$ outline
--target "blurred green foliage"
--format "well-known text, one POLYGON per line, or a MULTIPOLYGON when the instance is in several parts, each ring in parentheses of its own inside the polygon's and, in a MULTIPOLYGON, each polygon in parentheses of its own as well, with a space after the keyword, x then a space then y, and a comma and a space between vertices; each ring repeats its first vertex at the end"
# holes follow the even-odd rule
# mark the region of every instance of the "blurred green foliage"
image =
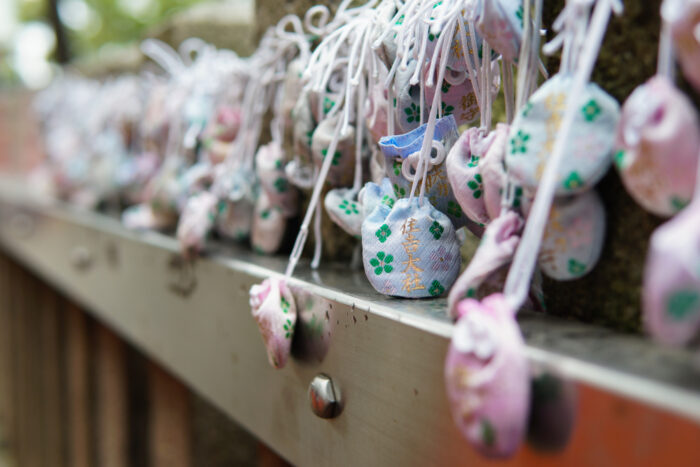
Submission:
MULTIPOLYGON (((71 55, 77 56, 95 52, 105 45, 121 44, 142 39, 145 30, 161 22, 172 14, 202 0, 58 0, 59 15, 68 35, 71 55)), ((18 10, 20 22, 36 20, 46 21, 48 8, 48 0, 18 0, 18 10)))

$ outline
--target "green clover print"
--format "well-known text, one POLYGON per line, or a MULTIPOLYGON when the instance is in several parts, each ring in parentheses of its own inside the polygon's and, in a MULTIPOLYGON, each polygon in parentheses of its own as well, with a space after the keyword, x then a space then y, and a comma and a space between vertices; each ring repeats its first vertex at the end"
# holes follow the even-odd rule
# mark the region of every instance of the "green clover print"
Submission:
POLYGON ((689 201, 676 196, 673 196, 670 201, 671 205, 671 206, 675 212, 678 212, 685 208, 689 203, 689 201))
POLYGON ((286 298, 282 297, 280 299, 280 305, 282 309, 283 313, 289 313, 290 303, 286 298))
POLYGON ((339 206, 339 210, 344 210, 346 215, 356 214, 360 214, 357 208, 357 204, 354 202, 346 200, 343 200, 339 206))
POLYGON ((571 274, 575 276, 579 276, 583 274, 584 273, 586 269, 586 265, 584 263, 580 262, 573 258, 571 258, 568 262, 568 269, 571 274))
POLYGON ((429 229, 429 230, 436 240, 440 239, 444 231, 444 228, 436 221, 435 220, 429 229))
POLYGON ((523 193, 523 191, 522 187, 518 186, 514 188, 514 197, 513 202, 512 204, 513 208, 519 208, 521 205, 521 200, 523 193))
POLYGON ((431 283, 431 286, 429 290, 430 295, 434 297, 436 297, 442 295, 445 291, 445 289, 439 281, 435 280, 431 283))
POLYGON ((393 171, 396 176, 402 175, 401 174, 402 162, 398 161, 395 160, 393 163, 393 171))
POLYGON ((519 129, 515 136, 510 140, 511 146, 511 154, 524 153, 527 151, 527 143, 530 139, 530 135, 523 132, 519 129))
POLYGON ((415 105, 416 104, 412 102, 409 107, 405 107, 404 111, 407 116, 407 122, 411 123, 415 122, 419 122, 420 118, 420 107, 415 105))
POLYGON ((280 177, 275 180, 274 185, 278 192, 283 193, 281 192, 286 192, 288 188, 288 183, 286 179, 282 177, 280 177))
POLYGON ((494 446, 496 438, 496 432, 492 424, 486 419, 482 419, 481 424, 481 431, 482 439, 485 445, 489 447, 494 446))
POLYGON ((388 225, 387 224, 383 224, 375 233, 376 236, 380 242, 380 243, 384 243, 391 234, 391 230, 390 230, 388 225))
POLYGON ((391 208, 393 208, 395 201, 395 199, 388 195, 384 195, 382 199, 382 203, 390 207, 391 208))
POLYGON ((475 155, 471 155, 470 161, 467 163, 468 167, 472 168, 477 167, 480 159, 480 157, 475 155))
POLYGON ((681 290, 672 294, 667 301, 667 312, 674 320, 679 321, 686 319, 690 315, 698 312, 698 306, 700 299, 700 297, 696 291, 690 290, 681 290))
POLYGON ((593 122, 601 112, 601 109, 597 102, 592 98, 582 109, 585 120, 589 122, 593 122))
POLYGON ((287 319, 283 327, 285 331, 285 338, 289 339, 290 337, 291 339, 294 330, 293 327, 292 323, 290 319, 287 319))
MULTIPOLYGON (((336 151, 333 155, 333 158, 331 164, 334 166, 338 166, 341 155, 340 151, 336 151)), ((324 161, 327 154, 328 149, 326 148, 321 151, 324 161)))
POLYGON ((327 97, 325 97, 324 100, 323 108, 324 114, 327 114, 334 107, 335 103, 334 101, 327 97))
POLYGON ((394 184, 393 186, 395 194, 397 198, 405 197, 406 195, 406 191, 403 187, 399 187, 398 184, 394 184))
POLYGON ((391 273, 394 267, 389 263, 392 263, 394 258, 391 254, 386 255, 384 251, 379 251, 376 256, 376 258, 371 258, 369 262, 374 269, 374 273, 378 276, 382 274, 382 272, 387 273, 391 273))
POLYGON ((523 7, 524 6, 520 5, 515 13, 517 18, 521 21, 520 22, 521 27, 524 27, 523 13, 524 15, 523 7))
POLYGON ((442 102, 442 112, 444 116, 451 115, 454 111, 454 107, 451 105, 446 105, 445 102, 442 102))
POLYGON ((582 187, 584 183, 578 172, 574 171, 569 174, 569 175, 564 182, 564 187, 569 190, 573 190, 582 187))
POLYGON ((462 216, 462 212, 461 208, 458 203, 457 203, 453 201, 448 201, 447 208, 447 214, 452 216, 456 218, 460 218, 462 216))
MULTIPOLYGON (((451 87, 451 85, 448 81, 444 80, 441 89, 442 93, 444 94, 448 93, 451 87)), ((443 107, 443 111, 444 113, 444 109, 443 107)), ((443 105, 444 107, 444 102, 443 105)))
POLYGON ((625 164, 625 154, 626 156, 625 150, 621 149, 614 154, 613 159, 615 163, 615 164, 618 168, 623 169, 625 164))
POLYGON ((470 180, 466 185, 472 190, 472 194, 474 199, 479 199, 482 195, 482 178, 480 174, 476 174, 473 180, 470 180))

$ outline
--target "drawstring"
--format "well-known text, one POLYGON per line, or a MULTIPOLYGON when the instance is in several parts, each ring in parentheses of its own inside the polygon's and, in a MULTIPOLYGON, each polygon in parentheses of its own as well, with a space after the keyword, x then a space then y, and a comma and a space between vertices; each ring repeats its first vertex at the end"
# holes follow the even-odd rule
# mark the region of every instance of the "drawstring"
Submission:
POLYGON ((659 43, 659 47, 657 63, 657 75, 664 76, 672 82, 675 80, 674 57, 674 53, 669 20, 679 15, 679 6, 677 1, 672 1, 666 0, 662 3, 661 12, 661 18, 662 22, 659 43))
POLYGON ((504 293, 513 310, 517 311, 526 300, 536 262, 555 190, 560 166, 578 109, 578 102, 590 78, 605 32, 611 11, 621 11, 622 5, 616 0, 598 0, 586 36, 586 42, 577 64, 573 82, 568 94, 563 118, 554 144, 554 148, 547 162, 527 223, 506 279, 504 293))
MULTIPOLYGON (((506 280, 504 295, 516 313, 526 299, 545 227, 551 207, 561 162, 563 158, 568 140, 578 109, 578 100, 583 93, 588 82, 604 35, 611 11, 621 11, 622 6, 618 0, 598 0, 592 15, 589 28, 586 32, 586 41, 577 64, 572 85, 567 96, 564 114, 555 141, 553 150, 548 160, 518 248, 516 252, 506 280)), ((575 5, 581 0, 569 1, 575 5)), ((569 3, 564 9, 570 8, 569 3)))
POLYGON ((433 140, 436 123, 437 111, 441 101, 441 83, 443 82, 446 68, 447 59, 456 24, 456 20, 452 20, 448 24, 445 30, 438 40, 435 51, 432 58, 434 62, 437 58, 437 54, 440 53, 440 64, 437 85, 435 85, 435 90, 422 145, 419 155, 418 165, 411 189, 410 198, 413 198, 418 184, 418 179, 422 180, 419 201, 421 206, 423 203, 427 176, 430 166, 429 157, 433 147, 433 140))
POLYGON ((506 112, 506 120, 509 125, 512 123, 514 115, 514 98, 513 91, 514 93, 513 72, 513 66, 511 60, 502 60, 503 87, 506 112))
POLYGON ((342 119, 338 118, 332 139, 327 152, 328 155, 324 158, 321 168, 317 176, 316 181, 309 203, 308 207, 290 256, 288 265, 285 272, 285 276, 287 279, 291 277, 302 253, 308 234, 308 230, 311 219, 316 209, 326 177, 327 177, 333 158, 331 155, 335 153, 340 137, 340 132, 342 125, 342 119))

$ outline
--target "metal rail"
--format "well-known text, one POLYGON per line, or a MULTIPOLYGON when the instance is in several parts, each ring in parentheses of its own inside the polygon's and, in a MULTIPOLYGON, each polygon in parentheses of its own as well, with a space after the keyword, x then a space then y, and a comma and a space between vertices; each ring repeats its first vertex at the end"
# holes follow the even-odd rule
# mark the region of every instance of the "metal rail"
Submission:
MULTIPOLYGON (((314 322, 306 322, 295 342, 295 357, 284 370, 271 370, 248 306, 248 287, 269 275, 283 273, 284 258, 263 257, 232 245, 213 244, 206 257, 189 264, 179 257, 175 239, 155 232, 132 232, 110 217, 78 210, 56 201, 32 196, 18 184, 1 181, 0 186, 0 246, 55 287, 79 301, 111 327, 146 352, 293 463, 303 465, 475 465, 482 462, 463 441, 451 421, 444 393, 442 365, 452 327, 445 315, 445 300, 400 300, 383 297, 372 290, 361 271, 349 271, 345 265, 326 265, 317 274, 301 263, 293 284, 321 303, 314 322), (336 419, 324 420, 313 415, 307 397, 308 384, 321 372, 330 376, 342 395, 343 412, 336 419)), ((535 397, 529 445, 525 445, 514 461, 520 464, 543 460, 542 447, 555 451, 555 460, 596 464, 595 455, 605 452, 617 462, 633 462, 642 444, 644 462, 692 452, 680 440, 700 436, 700 375, 691 351, 660 348, 641 336, 625 335, 588 325, 530 312, 519 317, 533 369, 533 385, 552 380, 560 398, 535 397), (612 434, 604 443, 601 430, 625 430, 624 440, 612 434), (661 443, 648 439, 654 432, 678 439, 661 443), (594 454, 590 451, 591 439, 602 439, 594 454), (623 456, 619 452, 619 443, 632 443, 623 456)))

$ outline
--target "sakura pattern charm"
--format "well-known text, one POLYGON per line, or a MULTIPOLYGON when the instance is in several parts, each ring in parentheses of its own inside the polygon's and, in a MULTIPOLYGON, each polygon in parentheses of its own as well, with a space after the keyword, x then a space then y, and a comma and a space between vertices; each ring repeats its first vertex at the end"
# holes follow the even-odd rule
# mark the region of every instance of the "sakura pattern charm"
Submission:
POLYGON ((476 26, 478 32, 484 40, 486 40, 493 49, 502 55, 503 59, 510 62, 514 61, 518 57, 522 40, 523 28, 523 11, 522 0, 492 0, 488 1, 481 1, 476 26))
POLYGON ((644 271, 644 283, 642 289, 643 320, 646 328, 653 337, 663 344, 677 346, 686 344, 697 334, 700 327, 700 257, 699 229, 700 223, 700 203, 696 200, 676 216, 655 230, 651 238, 644 271))
POLYGON ((465 438, 483 455, 494 458, 510 457, 519 447, 527 428, 530 397, 530 380, 529 367, 524 352, 525 344, 514 316, 515 312, 501 293, 487 296, 481 302, 471 299, 462 300, 457 306, 458 321, 455 326, 445 365, 445 384, 453 418, 465 438))
POLYGON ((333 186, 347 186, 353 183, 355 144, 355 130, 350 124, 339 140, 337 147, 333 153, 329 153, 329 147, 334 134, 334 129, 337 125, 338 120, 343 116, 335 116, 322 121, 315 130, 312 137, 312 150, 314 162, 319 169, 325 158, 331 158, 331 167, 328 174, 327 182, 333 186))
POLYGON ((601 253, 604 241, 606 223, 604 206, 597 193, 593 190, 570 198, 558 198, 554 200, 542 241, 538 263, 542 272, 546 275, 558 281, 576 280, 591 271, 597 263, 601 253))
POLYGON ((632 197, 643 207, 654 214, 667 217, 676 213, 689 203, 693 193, 700 149, 700 124, 697 113, 689 99, 683 94, 664 76, 657 75, 632 93, 623 106, 622 115, 617 132, 617 151, 615 155, 615 162, 625 187, 632 197))
POLYGON ((180 217, 177 229, 176 235, 181 247, 183 254, 187 256, 200 252, 204 247, 205 240, 213 226, 217 215, 218 198, 206 190, 190 197, 187 201, 186 205, 180 217))
POLYGON ((260 147, 256 154, 256 170, 259 180, 261 190, 265 192, 268 199, 269 203, 279 209, 285 217, 290 217, 296 214, 298 207, 298 192, 290 182, 284 169, 284 153, 279 142, 273 141, 260 147))
POLYGON ((251 229, 251 244, 255 252, 262 254, 273 254, 278 251, 283 241, 286 229, 287 221, 280 207, 273 204, 270 200, 266 192, 262 192, 256 203, 251 229))
POLYGON ((685 76, 696 89, 700 89, 700 27, 700 0, 664 0, 662 8, 662 17, 669 25, 679 61, 685 76))
POLYGON ((258 325, 264 343, 267 350, 268 361, 275 369, 282 369, 286 364, 290 353, 292 339, 297 316, 296 305, 292 293, 284 280, 277 278, 265 279, 261 284, 252 286, 250 290, 250 303, 252 314, 258 325))
POLYGON ((467 267, 457 280, 449 292, 447 309, 449 317, 458 318, 458 305, 464 298, 480 299, 486 296, 481 289, 483 284, 493 277, 500 280, 501 287, 505 276, 501 273, 501 269, 509 264, 518 245, 520 239, 519 235, 525 221, 515 212, 509 211, 494 220, 486 229, 481 239, 480 245, 467 267))
POLYGON ((218 210, 219 214, 216 219, 215 230, 222 238, 238 241, 242 241, 249 238, 253 216, 254 205, 251 201, 243 200, 237 202, 233 202, 229 200, 224 200, 219 202, 218 210))
MULTIPOLYGON (((559 170, 556 192, 558 196, 569 195, 587 190, 596 184, 609 168, 615 139, 614 129, 619 118, 619 107, 616 101, 593 83, 589 83, 582 94, 577 97, 578 110, 572 131, 567 142, 568 153, 559 170)), ((562 120, 565 103, 572 83, 572 76, 557 74, 542 85, 532 96, 515 118, 511 126, 505 161, 509 173, 515 183, 532 193, 536 190, 562 120)))
POLYGON ((359 239, 363 218, 360 203, 355 198, 355 190, 348 188, 331 189, 327 194, 324 200, 324 207, 334 223, 341 227, 344 231, 353 236, 359 239))
POLYGON ((455 198, 459 204, 464 215, 472 221, 479 224, 484 225, 490 221, 485 202, 483 177, 479 168, 481 158, 485 156, 494 138, 483 129, 472 127, 462 134, 450 151, 446 159, 447 173, 455 198))

